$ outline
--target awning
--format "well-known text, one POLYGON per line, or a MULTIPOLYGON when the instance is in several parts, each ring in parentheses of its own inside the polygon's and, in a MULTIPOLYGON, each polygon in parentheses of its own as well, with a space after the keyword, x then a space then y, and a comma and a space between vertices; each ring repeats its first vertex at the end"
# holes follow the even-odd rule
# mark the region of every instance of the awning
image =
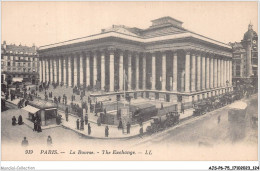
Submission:
POLYGON ((27 107, 22 108, 22 109, 34 114, 40 110, 40 109, 34 107, 29 105, 25 106, 27 107))

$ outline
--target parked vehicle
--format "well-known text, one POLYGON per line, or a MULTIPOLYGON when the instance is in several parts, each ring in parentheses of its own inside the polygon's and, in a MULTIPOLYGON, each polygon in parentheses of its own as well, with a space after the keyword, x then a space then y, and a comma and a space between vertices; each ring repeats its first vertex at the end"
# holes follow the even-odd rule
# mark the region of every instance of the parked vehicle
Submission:
POLYGON ((167 128, 177 124, 179 123, 179 118, 180 114, 177 112, 170 112, 165 115, 161 116, 155 116, 150 119, 152 119, 151 126, 148 126, 146 130, 147 132, 151 134, 154 133, 161 131, 167 128))

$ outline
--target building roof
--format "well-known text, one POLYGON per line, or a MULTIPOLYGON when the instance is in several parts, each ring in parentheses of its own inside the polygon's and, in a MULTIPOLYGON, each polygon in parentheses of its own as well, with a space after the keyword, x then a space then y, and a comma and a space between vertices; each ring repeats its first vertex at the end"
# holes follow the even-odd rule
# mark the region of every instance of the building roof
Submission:
POLYGON ((38 99, 34 99, 34 100, 29 102, 29 106, 30 105, 37 108, 42 109, 56 108, 58 107, 54 104, 50 102, 48 102, 44 100, 38 99))
POLYGON ((5 41, 3 42, 5 43, 1 44, 2 51, 3 49, 5 52, 9 52, 12 51, 12 53, 20 53, 22 52, 23 54, 28 53, 34 54, 37 53, 37 48, 34 44, 32 47, 20 45, 17 45, 13 44, 7 45, 5 41))
POLYGON ((246 51, 241 43, 242 42, 236 42, 232 43, 228 43, 232 46, 233 52, 234 53, 242 53, 246 52, 246 51))
POLYGON ((142 29, 134 27, 133 28, 122 25, 114 25, 111 27, 106 29, 102 29, 100 34, 93 35, 76 39, 71 40, 53 44, 42 46, 41 45, 40 50, 62 46, 87 41, 95 40, 108 37, 114 37, 126 39, 143 43, 147 43, 152 42, 164 40, 184 38, 188 37, 192 37, 198 39, 209 42, 216 45, 231 49, 232 48, 228 45, 219 41, 214 40, 204 36, 197 34, 182 27, 182 22, 178 20, 168 16, 164 17, 158 19, 152 20, 152 25, 146 29, 142 29))

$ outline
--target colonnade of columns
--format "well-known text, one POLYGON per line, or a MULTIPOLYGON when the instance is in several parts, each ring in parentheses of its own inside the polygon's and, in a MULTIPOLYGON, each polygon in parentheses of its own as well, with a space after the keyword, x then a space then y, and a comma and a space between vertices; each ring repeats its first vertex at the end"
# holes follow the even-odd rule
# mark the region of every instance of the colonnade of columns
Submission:
POLYGON ((208 90, 222 87, 231 86, 232 80, 232 60, 228 57, 213 55, 215 54, 192 51, 185 51, 183 56, 176 51, 170 51, 151 53, 126 52, 111 50, 110 51, 88 52, 84 53, 59 56, 41 57, 40 62, 40 81, 47 82, 64 83, 64 85, 73 86, 77 85, 94 86, 99 82, 101 90, 104 90, 106 85, 108 85, 108 91, 114 91, 117 85, 119 91, 122 91, 124 87, 124 82, 123 78, 126 78, 128 87, 127 90, 145 90, 149 89, 153 90, 170 91, 177 92, 179 85, 185 93, 208 90), (185 74, 183 76, 184 83, 179 84, 177 83, 182 79, 178 78, 178 73, 182 72, 182 67, 185 74), (183 61, 184 66, 179 66, 178 60, 183 61), (158 79, 160 85, 158 90, 158 79))

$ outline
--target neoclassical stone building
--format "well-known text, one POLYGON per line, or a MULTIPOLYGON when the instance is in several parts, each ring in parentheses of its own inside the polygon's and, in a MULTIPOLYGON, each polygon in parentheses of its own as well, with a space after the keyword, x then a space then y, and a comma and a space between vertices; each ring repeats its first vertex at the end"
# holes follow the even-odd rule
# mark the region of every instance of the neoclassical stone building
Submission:
POLYGON ((62 82, 66 85, 71 86, 79 85, 84 86, 91 86, 100 85, 101 90, 108 89, 107 95, 113 95, 123 93, 124 85, 124 74, 127 81, 125 87, 128 93, 133 94, 135 98, 139 97, 169 101, 174 102, 181 101, 188 105, 193 101, 221 94, 232 90, 232 48, 228 45, 195 33, 188 30, 182 27, 182 22, 170 17, 163 17, 152 21, 152 26, 146 29, 132 28, 124 26, 113 25, 112 28, 102 30, 100 34, 93 35, 64 42, 43 46, 39 48, 40 63, 40 81, 62 82))

